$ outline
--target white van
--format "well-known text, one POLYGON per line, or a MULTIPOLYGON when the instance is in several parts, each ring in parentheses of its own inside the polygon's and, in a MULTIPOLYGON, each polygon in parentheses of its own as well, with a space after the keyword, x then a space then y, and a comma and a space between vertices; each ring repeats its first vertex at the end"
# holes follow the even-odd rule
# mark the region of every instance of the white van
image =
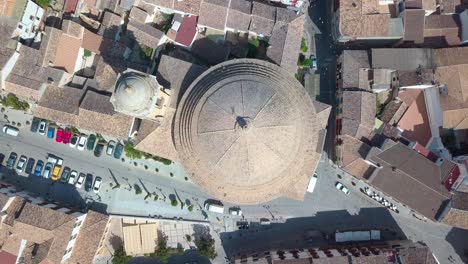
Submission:
POLYGON ((19 132, 19 129, 15 127, 7 125, 4 125, 3 130, 3 132, 11 136, 18 136, 19 132))
POLYGON ((218 203, 205 202, 205 206, 204 204, 205 209, 211 212, 223 214, 224 212, 224 205, 221 204, 223 203, 216 204, 218 203))
POLYGON ((313 177, 311 177, 307 190, 307 192, 313 193, 312 192, 314 191, 317 180, 317 174, 314 174, 313 177))

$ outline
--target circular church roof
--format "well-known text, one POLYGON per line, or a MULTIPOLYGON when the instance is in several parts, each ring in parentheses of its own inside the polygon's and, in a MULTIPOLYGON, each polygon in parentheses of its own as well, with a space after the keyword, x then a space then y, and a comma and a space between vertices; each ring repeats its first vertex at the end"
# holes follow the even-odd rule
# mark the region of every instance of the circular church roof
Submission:
POLYGON ((129 115, 138 116, 149 114, 150 110, 154 104, 155 93, 157 88, 153 82, 144 76, 135 72, 126 72, 120 76, 116 83, 112 102, 116 111, 122 112, 129 115))
POLYGON ((179 105, 176 116, 174 130, 175 145, 190 175, 192 180, 218 199, 240 204, 251 204, 263 202, 285 195, 294 198, 303 198, 308 180, 315 169, 319 155, 315 152, 318 136, 316 123, 316 114, 311 100, 300 83, 292 76, 279 67, 267 62, 249 59, 227 61, 211 68, 196 79, 185 93, 179 105))

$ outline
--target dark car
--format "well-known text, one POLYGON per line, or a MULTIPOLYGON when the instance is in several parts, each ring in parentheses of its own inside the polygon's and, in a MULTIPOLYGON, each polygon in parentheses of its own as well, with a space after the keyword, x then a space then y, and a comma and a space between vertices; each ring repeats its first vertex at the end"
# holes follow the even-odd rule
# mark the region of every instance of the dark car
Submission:
POLYGON ((41 177, 43 166, 44 168, 44 162, 40 160, 38 160, 36 164, 36 166, 34 172, 34 176, 39 177, 41 177))
POLYGON ((7 162, 7 168, 9 169, 13 169, 18 156, 15 152, 12 152, 9 157, 8 161, 7 162))
POLYGON ((34 133, 38 131, 40 120, 41 119, 39 119, 35 117, 34 117, 32 121, 30 129, 32 133, 33 131, 34 133))
POLYGON ((28 175, 32 173, 34 167, 35 161, 33 158, 29 158, 27 163, 26 166, 25 171, 27 175, 28 173, 28 175))
POLYGON ((5 156, 4 154, 0 153, 0 168, 3 163, 5 156))
POLYGON ((70 177, 71 169, 69 167, 65 167, 62 172, 60 180, 63 183, 68 183, 68 181, 70 177))
POLYGON ((88 137, 87 144, 87 146, 86 146, 88 150, 93 150, 95 145, 96 139, 96 135, 92 134, 88 137))
POLYGON ((85 191, 89 192, 90 191, 91 191, 93 180, 93 176, 91 174, 87 174, 85 180, 85 191))
POLYGON ((121 143, 118 143, 115 148, 114 154, 114 158, 119 159, 121 158, 124 147, 121 143))
POLYGON ((96 157, 100 157, 102 154, 104 148, 104 144, 100 142, 96 145, 96 146, 94 150, 94 154, 96 157))

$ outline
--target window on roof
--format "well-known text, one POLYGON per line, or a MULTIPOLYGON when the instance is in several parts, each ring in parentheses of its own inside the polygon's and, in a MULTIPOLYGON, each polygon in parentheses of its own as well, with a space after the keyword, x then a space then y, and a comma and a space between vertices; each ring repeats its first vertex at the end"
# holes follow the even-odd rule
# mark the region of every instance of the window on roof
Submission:
POLYGON ((30 20, 34 20, 34 16, 31 15, 30 18, 30 20))
POLYGON ((37 18, 35 19, 39 21, 41 19, 39 17, 35 17, 37 18))

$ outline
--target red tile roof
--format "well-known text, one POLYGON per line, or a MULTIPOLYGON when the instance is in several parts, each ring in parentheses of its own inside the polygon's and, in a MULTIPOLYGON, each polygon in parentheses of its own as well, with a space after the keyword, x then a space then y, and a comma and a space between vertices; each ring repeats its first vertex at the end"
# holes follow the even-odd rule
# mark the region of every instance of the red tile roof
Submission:
MULTIPOLYGON (((431 132, 426 105, 423 92, 419 90, 417 95, 412 101, 409 105, 409 107, 402 117, 398 123, 398 125, 403 131, 402 135, 409 140, 417 142, 424 146, 427 145, 432 136, 431 132)), ((414 91, 410 91, 411 93, 414 91)))
POLYGON ((65 5, 63 11, 66 13, 74 13, 77 6, 79 0, 66 0, 65 5))
POLYGON ((17 257, 14 255, 4 251, 0 251, 0 263, 5 264, 15 264, 16 262, 17 257))
POLYGON ((198 17, 196 16, 185 16, 183 19, 179 29, 177 33, 175 41, 181 44, 186 46, 190 46, 196 34, 196 29, 198 17))
POLYGON ((82 48, 93 52, 97 54, 100 54, 101 46, 103 41, 103 37, 96 34, 86 29, 84 31, 82 43, 82 48))

